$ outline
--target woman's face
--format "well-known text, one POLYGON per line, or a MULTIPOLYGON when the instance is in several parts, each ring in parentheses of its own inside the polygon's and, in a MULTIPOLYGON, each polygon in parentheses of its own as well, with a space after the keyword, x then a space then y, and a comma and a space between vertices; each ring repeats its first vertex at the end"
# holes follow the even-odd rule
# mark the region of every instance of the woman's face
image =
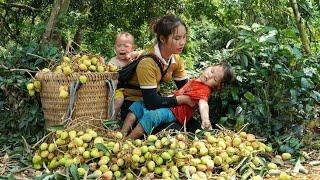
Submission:
POLYGON ((173 30, 172 34, 171 34, 162 42, 163 46, 169 55, 170 54, 178 54, 182 53, 183 50, 185 46, 187 38, 186 31, 186 29, 184 25, 179 25, 173 30))

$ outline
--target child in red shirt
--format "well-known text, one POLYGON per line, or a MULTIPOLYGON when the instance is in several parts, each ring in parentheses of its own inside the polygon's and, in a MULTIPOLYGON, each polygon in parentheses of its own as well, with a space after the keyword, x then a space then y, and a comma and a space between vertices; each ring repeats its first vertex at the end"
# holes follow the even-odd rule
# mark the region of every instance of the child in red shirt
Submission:
MULTIPOLYGON (((195 108, 185 104, 180 105, 170 108, 162 108, 154 110, 147 110, 144 105, 143 101, 137 101, 130 106, 130 111, 125 119, 123 127, 120 131, 126 136, 129 131, 137 119, 139 122, 126 138, 130 138, 135 139, 141 137, 145 133, 150 134, 154 128, 158 126, 162 123, 167 123, 177 121, 184 124, 190 120, 193 115, 195 108)), ((198 105, 202 122, 200 127, 207 129, 212 129, 211 123, 209 119, 209 109, 208 100, 210 95, 212 91, 217 91, 221 89, 225 83, 231 82, 234 78, 232 69, 230 65, 226 63, 221 63, 216 65, 209 67, 205 70, 199 78, 188 81, 184 86, 175 93, 175 95, 187 95, 198 105)))

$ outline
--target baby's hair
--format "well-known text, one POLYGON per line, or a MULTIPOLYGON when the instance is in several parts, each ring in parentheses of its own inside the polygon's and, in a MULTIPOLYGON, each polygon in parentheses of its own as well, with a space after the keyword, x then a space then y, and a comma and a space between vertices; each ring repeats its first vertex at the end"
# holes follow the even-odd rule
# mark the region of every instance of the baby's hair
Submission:
POLYGON ((157 36, 157 41, 160 42, 160 36, 168 37, 171 33, 172 34, 176 27, 177 27, 180 25, 182 25, 187 29, 185 22, 180 18, 174 15, 170 14, 154 20, 151 24, 150 27, 152 30, 157 36))
POLYGON ((215 66, 222 66, 224 70, 223 82, 221 83, 226 84, 230 84, 235 81, 235 76, 231 65, 226 61, 222 61, 215 66))
POLYGON ((128 38, 132 38, 132 42, 134 45, 134 37, 131 33, 127 32, 120 32, 116 35, 115 42, 116 43, 119 37, 120 38, 122 36, 124 36, 128 38))

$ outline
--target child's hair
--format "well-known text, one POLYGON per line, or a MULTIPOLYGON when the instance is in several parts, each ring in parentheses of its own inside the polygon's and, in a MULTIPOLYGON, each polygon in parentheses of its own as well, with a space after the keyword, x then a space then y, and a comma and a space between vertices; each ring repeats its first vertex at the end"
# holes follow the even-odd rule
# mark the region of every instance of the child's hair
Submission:
POLYGON ((222 66, 224 70, 223 82, 221 82, 223 85, 230 84, 235 81, 235 76, 231 65, 226 61, 222 61, 218 64, 216 65, 218 66, 222 66))
POLYGON ((132 38, 132 42, 134 46, 134 37, 131 33, 127 32, 120 32, 116 35, 115 42, 116 43, 119 37, 120 38, 122 36, 124 36, 128 38, 132 38))
POLYGON ((185 22, 180 18, 174 15, 170 14, 168 15, 166 15, 153 21, 150 26, 152 30, 157 36, 157 41, 160 42, 160 36, 168 37, 171 33, 172 34, 174 29, 180 25, 182 25, 187 29, 185 22))

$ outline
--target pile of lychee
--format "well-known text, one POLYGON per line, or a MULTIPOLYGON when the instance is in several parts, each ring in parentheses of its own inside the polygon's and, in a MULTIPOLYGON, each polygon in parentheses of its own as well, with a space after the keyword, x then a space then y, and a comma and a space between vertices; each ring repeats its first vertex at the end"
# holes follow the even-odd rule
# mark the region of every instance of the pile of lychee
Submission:
MULTIPOLYGON (((112 138, 99 136, 92 128, 85 131, 57 131, 49 138, 39 146, 34 155, 32 160, 34 168, 38 170, 45 169, 52 171, 63 171, 65 167, 70 167, 73 163, 77 168, 78 176, 101 177, 105 179, 119 178, 136 179, 144 177, 168 179, 186 178, 201 179, 229 179, 243 176, 249 168, 254 169, 273 169, 277 168, 274 163, 270 164, 263 156, 272 151, 271 147, 256 139, 254 135, 243 132, 239 133, 220 133, 206 132, 201 135, 180 133, 176 134, 168 133, 163 133, 156 135, 149 135, 145 139, 125 140, 120 132, 116 132, 112 133, 112 138)), ((251 171, 247 178, 262 179, 262 176, 255 171, 251 171)), ((286 154, 282 156, 286 160, 290 159, 290 155, 286 154)))

